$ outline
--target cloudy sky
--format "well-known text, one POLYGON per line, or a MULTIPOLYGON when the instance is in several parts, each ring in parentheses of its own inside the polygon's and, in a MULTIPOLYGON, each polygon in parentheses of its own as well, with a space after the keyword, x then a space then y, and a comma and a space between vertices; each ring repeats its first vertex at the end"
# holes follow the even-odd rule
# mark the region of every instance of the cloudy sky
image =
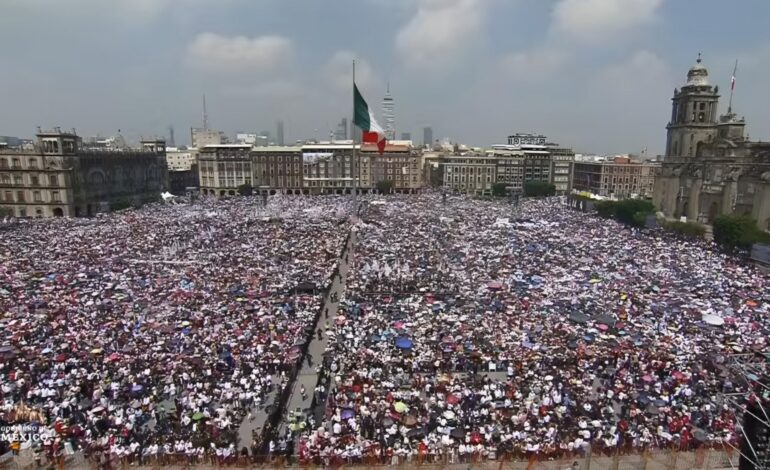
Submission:
POLYGON ((747 119, 750 136, 770 140, 770 32, 765 23, 770 11, 770 0, 411 0, 0 0, 0 135, 32 136, 36 126, 76 128, 81 135, 112 135, 120 128, 126 137, 167 133, 167 126, 174 125, 178 143, 189 143, 189 127, 201 125, 201 94, 206 93, 211 126, 228 132, 274 130, 276 119, 284 120, 287 140, 309 137, 325 138, 341 117, 351 114, 351 61, 357 58, 357 80, 365 98, 378 109, 388 81, 396 101, 397 133, 409 132, 421 142, 423 126, 433 126, 435 136, 480 146, 503 142, 512 131, 539 132, 583 152, 637 152, 646 147, 652 155, 662 150, 672 91, 681 84, 700 50, 713 82, 725 91, 721 107, 725 109, 734 60, 740 60, 734 108, 747 119))

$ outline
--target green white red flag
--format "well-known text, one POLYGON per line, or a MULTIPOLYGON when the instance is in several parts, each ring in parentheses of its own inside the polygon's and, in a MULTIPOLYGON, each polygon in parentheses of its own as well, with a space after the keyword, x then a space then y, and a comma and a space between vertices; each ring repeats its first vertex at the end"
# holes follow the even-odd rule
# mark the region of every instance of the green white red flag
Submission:
POLYGON ((377 122, 367 103, 354 83, 354 124, 363 131, 363 143, 376 143, 380 155, 385 151, 386 140, 384 130, 377 122))

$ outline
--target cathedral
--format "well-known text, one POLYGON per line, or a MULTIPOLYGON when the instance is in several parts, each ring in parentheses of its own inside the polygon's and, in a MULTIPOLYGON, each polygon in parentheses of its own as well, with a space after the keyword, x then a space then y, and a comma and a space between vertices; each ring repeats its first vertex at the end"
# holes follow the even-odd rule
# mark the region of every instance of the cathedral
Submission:
POLYGON ((763 230, 770 230, 770 142, 751 141, 745 133, 746 120, 737 117, 730 106, 725 114, 718 115, 719 88, 710 84, 707 70, 699 56, 696 64, 688 71, 686 84, 673 92, 671 117, 667 129, 667 141, 661 172, 656 181, 653 202, 666 216, 679 218, 684 216, 689 220, 710 225, 716 217, 723 214, 750 215, 763 230))

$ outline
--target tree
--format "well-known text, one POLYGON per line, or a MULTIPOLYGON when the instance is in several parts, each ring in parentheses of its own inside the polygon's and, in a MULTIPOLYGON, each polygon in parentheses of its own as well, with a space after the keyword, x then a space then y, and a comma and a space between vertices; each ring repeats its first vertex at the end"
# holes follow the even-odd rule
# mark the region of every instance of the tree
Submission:
POLYGON ((618 203, 614 201, 608 201, 604 200, 596 203, 595 207, 599 216, 606 218, 614 218, 617 210, 618 203))
POLYGON ((756 223, 750 216, 742 215, 721 215, 716 218, 713 223, 713 231, 714 241, 728 249, 750 249, 754 243, 768 243, 770 240, 770 235, 762 231, 757 227, 756 223))
POLYGON ((394 186, 394 183, 390 180, 383 180, 376 183, 376 187, 377 191, 381 194, 389 194, 391 193, 394 186))
POLYGON ((603 201, 596 203, 596 208, 598 215, 607 218, 614 218, 628 225, 641 226, 645 225, 647 216, 654 213, 655 207, 651 202, 645 200, 633 199, 628 199, 620 201, 603 201))
POLYGON ((237 188, 239 195, 244 196, 251 196, 253 193, 253 188, 251 185, 247 184, 243 184, 237 188))
POLYGON ((671 222, 663 222, 662 226, 665 229, 672 232, 682 238, 694 239, 701 238, 705 235, 705 227, 699 223, 691 222, 669 221, 671 222))
POLYGON ((496 197, 505 197, 507 193, 506 183, 496 183, 492 185, 492 195, 496 197))
POLYGON ((555 185, 542 181, 529 181, 524 184, 524 195, 527 197, 538 197, 551 196, 555 195, 555 185))
POLYGON ((655 208, 653 204, 649 201, 637 199, 627 199, 618 202, 615 213, 615 217, 620 221, 629 225, 643 226, 647 215, 654 213, 655 208))

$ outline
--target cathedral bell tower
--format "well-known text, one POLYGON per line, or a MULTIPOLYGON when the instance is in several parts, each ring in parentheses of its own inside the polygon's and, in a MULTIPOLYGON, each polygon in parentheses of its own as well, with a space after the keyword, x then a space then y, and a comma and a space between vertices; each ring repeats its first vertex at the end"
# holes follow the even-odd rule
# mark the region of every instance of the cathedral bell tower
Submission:
POLYGON ((713 141, 717 135, 717 125, 718 87, 712 87, 708 81, 708 72, 703 64, 699 53, 696 64, 688 71, 686 84, 679 90, 674 90, 671 119, 667 126, 666 157, 682 157, 686 158, 699 156, 702 145, 713 141))

